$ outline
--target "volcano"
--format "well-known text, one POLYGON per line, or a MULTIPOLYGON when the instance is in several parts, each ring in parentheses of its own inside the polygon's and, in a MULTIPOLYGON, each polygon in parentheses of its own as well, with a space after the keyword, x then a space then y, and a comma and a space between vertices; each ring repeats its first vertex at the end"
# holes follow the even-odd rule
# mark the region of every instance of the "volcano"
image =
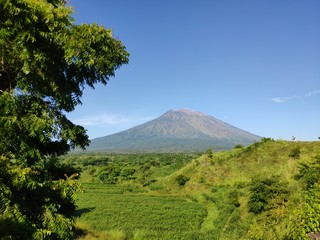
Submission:
POLYGON ((186 109, 172 110, 168 111, 159 117, 143 124, 118 133, 98 138, 92 139, 88 151, 95 151, 118 152, 191 152, 202 151, 211 148, 214 150, 225 150, 230 149, 239 144, 244 145, 248 145, 260 140, 261 137, 240 129, 204 113, 186 109))

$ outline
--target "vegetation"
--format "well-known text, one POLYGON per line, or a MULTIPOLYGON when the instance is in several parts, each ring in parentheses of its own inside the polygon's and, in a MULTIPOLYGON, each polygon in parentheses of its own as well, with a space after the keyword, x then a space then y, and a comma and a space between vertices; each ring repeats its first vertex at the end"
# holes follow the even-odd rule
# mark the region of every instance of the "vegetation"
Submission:
POLYGON ((75 147, 85 148, 90 143, 83 127, 74 124, 64 115, 81 103, 82 92, 85 86, 93 87, 97 83, 106 84, 117 68, 128 62, 128 54, 120 41, 112 37, 111 31, 95 24, 76 25, 71 17, 72 11, 65 0, 2 0, 0 4, 0 212, 0 239, 207 239, 307 239, 320 234, 320 142, 287 142, 264 138, 260 141, 247 147, 238 144, 233 150, 214 153, 209 149, 202 155, 157 153, 141 154, 77 154, 60 157, 75 147), (74 227, 75 213, 78 221, 74 227), (76 196, 83 188, 84 192, 76 196))
POLYGON ((236 148, 230 151, 212 153, 210 150, 199 156, 182 154, 129 154, 69 155, 64 161, 72 161, 83 170, 79 181, 83 183, 85 193, 79 195, 79 217, 77 221, 79 239, 104 239, 293 239, 306 239, 320 231, 319 203, 320 189, 319 185, 320 177, 320 142, 296 142, 276 141, 272 139, 265 139, 247 147, 236 148), (107 166, 112 166, 119 172, 117 180, 111 184, 100 180, 99 175, 100 169, 106 168, 106 161, 99 165, 88 165, 89 157, 93 163, 104 157, 109 160, 107 166), (295 149, 300 149, 299 159, 291 156, 295 149), (87 164, 82 167, 82 162, 87 164))
POLYGON ((194 154, 180 153, 147 153, 125 154, 99 153, 92 153, 82 154, 76 153, 78 154, 70 154, 64 157, 64 163, 72 166, 77 169, 82 169, 80 182, 98 182, 110 184, 119 184, 132 183, 132 182, 146 186, 156 182, 160 178, 171 174, 191 161, 195 156, 194 154))
POLYGON ((74 124, 66 117, 65 113, 74 110, 75 106, 80 103, 83 90, 85 86, 93 87, 97 83, 106 84, 108 79, 114 75, 114 71, 123 64, 128 62, 128 54, 120 41, 112 37, 111 31, 95 24, 90 25, 84 24, 76 26, 71 16, 72 10, 64 0, 5 0, 0 2, 0 148, 0 204, 0 239, 70 239, 72 235, 73 223, 72 215, 75 210, 75 193, 79 188, 79 184, 75 180, 78 174, 78 170, 59 163, 56 157, 66 153, 72 148, 76 146, 83 148, 88 145, 89 141, 84 128, 74 124))
POLYGON ((135 194, 128 194, 125 188, 118 186, 103 185, 95 183, 84 184, 87 193, 80 195, 78 203, 80 207, 84 207, 79 211, 88 211, 81 218, 81 222, 89 223, 97 229, 107 231, 122 231, 123 235, 129 238, 142 239, 170 239, 174 238, 178 239, 185 238, 189 238, 195 231, 200 229, 202 221, 206 214, 206 210, 198 203, 192 202, 180 197, 170 196, 135 194), (94 209, 87 208, 89 205, 94 206, 94 209))
POLYGON ((282 202, 286 202, 289 191, 287 182, 281 181, 279 176, 273 176, 268 178, 254 178, 250 184, 250 195, 248 203, 248 208, 249 212, 254 212, 252 213, 258 214, 270 208, 269 203, 273 202, 274 198, 279 198, 282 202))
POLYGON ((188 182, 189 178, 182 174, 181 174, 177 176, 176 179, 176 180, 179 185, 179 186, 183 186, 188 182))

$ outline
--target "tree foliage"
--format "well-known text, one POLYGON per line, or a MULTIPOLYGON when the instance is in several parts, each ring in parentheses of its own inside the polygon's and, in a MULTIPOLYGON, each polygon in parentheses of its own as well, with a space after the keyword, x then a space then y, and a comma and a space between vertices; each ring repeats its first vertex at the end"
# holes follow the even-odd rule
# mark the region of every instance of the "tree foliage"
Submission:
MULTIPOLYGON (((85 85, 92 87, 97 83, 106 84, 108 79, 114 75, 114 71, 122 64, 128 62, 128 54, 120 41, 113 38, 111 31, 95 24, 91 25, 74 25, 71 17, 72 9, 65 6, 65 1, 59 0, 44 1, 32 0, 2 0, 0 12, 1 17, 0 46, 0 84, 1 104, 1 116, 10 116, 10 118, 2 119, 1 127, 11 124, 16 128, 21 128, 27 136, 32 135, 32 142, 22 141, 31 148, 36 138, 54 153, 60 154, 66 152, 71 147, 77 145, 84 148, 88 143, 88 139, 83 128, 72 123, 66 118, 64 113, 74 110, 75 106, 81 103, 80 99, 85 85), (16 126, 16 121, 22 121, 22 126, 16 126)), ((39 154, 48 152, 39 150, 39 154)), ((22 142, 20 138, 15 142, 22 142)), ((2 134, 8 137, 8 133, 2 134)), ((9 142, 10 146, 15 145, 9 142)))
POLYGON ((81 97, 85 86, 93 87, 98 83, 106 84, 117 68, 128 62, 128 54, 123 44, 112 36, 112 31, 96 24, 89 24, 76 25, 71 15, 74 11, 67 4, 65 0, 0 0, 0 173, 0 206, 0 238, 5 237, 16 239, 69 239, 72 228, 72 215, 75 209, 75 199, 74 192, 79 188, 73 179, 77 174, 77 170, 58 163, 55 157, 64 154, 76 146, 83 148, 90 144, 84 128, 71 122, 66 116, 66 112, 74 111, 76 105, 81 104, 81 97))
POLYGON ((11 163, 9 159, 1 157, 1 164, 0 169, 1 173, 0 186, 1 191, 0 200, 2 206, 0 214, 0 237, 10 237, 14 239, 69 239, 72 234, 73 225, 72 216, 75 210, 75 192, 81 189, 79 185, 74 179, 77 175, 76 173, 62 180, 58 175, 55 180, 53 173, 46 171, 40 165, 32 167, 22 167, 11 163))

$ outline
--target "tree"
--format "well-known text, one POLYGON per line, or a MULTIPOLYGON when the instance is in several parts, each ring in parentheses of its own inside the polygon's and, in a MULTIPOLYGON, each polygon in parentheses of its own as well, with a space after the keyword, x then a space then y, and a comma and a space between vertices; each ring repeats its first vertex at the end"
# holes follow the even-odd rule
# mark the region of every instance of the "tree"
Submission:
MULTIPOLYGON (((0 204, 0 237, 10 237, 14 239, 66 239, 70 237, 72 226, 72 214, 75 208, 74 191, 79 187, 73 180, 75 176, 70 172, 64 176, 54 176, 49 167, 56 157, 64 154, 76 146, 84 148, 90 143, 84 127, 72 123, 64 114, 74 110, 76 105, 81 104, 81 98, 84 88, 88 86, 93 88, 98 83, 106 84, 110 77, 114 76, 114 71, 123 64, 128 63, 128 54, 123 44, 112 35, 112 31, 96 24, 89 24, 76 25, 71 15, 73 11, 67 4, 65 0, 0 0, 0 173, 0 204)), ((61 172, 67 173, 65 167, 56 163, 61 172)))

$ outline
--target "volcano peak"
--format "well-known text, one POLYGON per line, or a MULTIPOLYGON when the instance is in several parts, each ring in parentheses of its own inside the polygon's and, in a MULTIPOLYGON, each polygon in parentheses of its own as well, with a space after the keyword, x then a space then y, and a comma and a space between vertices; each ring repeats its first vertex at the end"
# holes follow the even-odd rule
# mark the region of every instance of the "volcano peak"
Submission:
POLYGON ((153 120, 143 124, 115 134, 99 138, 93 139, 88 150, 115 151, 120 151, 125 152, 130 151, 141 152, 139 151, 150 152, 162 152, 201 151, 209 148, 218 149, 229 149, 238 144, 247 145, 259 140, 260 137, 230 125, 209 115, 196 111, 188 109, 180 109, 178 110, 170 110, 159 117, 153 120))

